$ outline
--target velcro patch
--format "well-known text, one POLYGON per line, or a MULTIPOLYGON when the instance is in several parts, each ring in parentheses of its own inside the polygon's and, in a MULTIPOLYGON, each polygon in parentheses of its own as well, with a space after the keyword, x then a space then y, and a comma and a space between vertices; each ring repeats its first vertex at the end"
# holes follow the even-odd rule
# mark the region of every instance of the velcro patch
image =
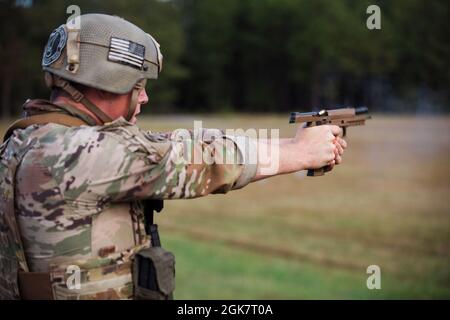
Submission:
POLYGON ((45 48, 42 60, 42 66, 49 66, 59 58, 66 44, 67 40, 67 33, 64 27, 60 26, 52 32, 45 48))
POLYGON ((108 60, 110 61, 128 65, 137 69, 142 69, 144 61, 145 53, 145 47, 142 45, 128 40, 120 39, 115 37, 111 37, 109 49, 108 54, 108 60))

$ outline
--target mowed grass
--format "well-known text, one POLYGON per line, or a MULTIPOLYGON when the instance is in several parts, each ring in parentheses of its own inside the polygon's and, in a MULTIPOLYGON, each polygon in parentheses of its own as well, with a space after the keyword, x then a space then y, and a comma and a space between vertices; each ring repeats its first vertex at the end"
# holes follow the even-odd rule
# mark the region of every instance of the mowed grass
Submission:
MULTIPOLYGON (((175 253, 177 258, 177 281, 176 298, 223 299, 310 299, 450 298, 450 117, 395 117, 375 115, 364 127, 349 128, 347 139, 349 146, 344 157, 344 163, 323 177, 310 178, 301 173, 276 177, 258 182, 224 195, 214 195, 199 199, 166 201, 164 213, 156 217, 164 246, 175 253), (373 263, 381 268, 381 290, 368 290, 366 286, 366 268, 373 263)), ((203 127, 234 128, 278 128, 282 137, 293 136, 296 126, 287 124, 288 116, 242 115, 199 116, 161 116, 144 118, 138 124, 143 128, 155 131, 181 128, 194 129, 194 120, 203 120, 203 127)))

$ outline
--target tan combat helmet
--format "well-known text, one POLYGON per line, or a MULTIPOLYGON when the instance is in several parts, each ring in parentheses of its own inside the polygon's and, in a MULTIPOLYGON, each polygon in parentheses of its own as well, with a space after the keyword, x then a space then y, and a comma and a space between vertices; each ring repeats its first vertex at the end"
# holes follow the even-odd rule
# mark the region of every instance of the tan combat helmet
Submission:
POLYGON ((117 94, 124 94, 132 92, 127 120, 130 120, 136 107, 139 90, 145 86, 146 79, 157 79, 162 67, 162 56, 159 45, 154 38, 133 24, 119 17, 102 14, 86 14, 78 17, 78 25, 72 20, 54 30, 51 34, 43 54, 42 63, 43 70, 46 71, 46 84, 50 87, 59 87, 71 95, 74 100, 83 104, 92 112, 105 123, 113 120, 85 97, 68 81, 117 94))

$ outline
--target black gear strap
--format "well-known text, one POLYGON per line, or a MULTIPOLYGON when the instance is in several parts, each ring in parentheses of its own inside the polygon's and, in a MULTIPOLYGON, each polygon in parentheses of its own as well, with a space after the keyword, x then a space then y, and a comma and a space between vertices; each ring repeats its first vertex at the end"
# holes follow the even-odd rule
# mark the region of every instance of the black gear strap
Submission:
POLYGON ((145 230, 147 234, 151 236, 151 241, 152 247, 160 247, 161 245, 158 230, 158 225, 154 223, 154 211, 161 212, 164 206, 164 201, 162 200, 148 199, 143 201, 144 214, 145 222, 145 230))

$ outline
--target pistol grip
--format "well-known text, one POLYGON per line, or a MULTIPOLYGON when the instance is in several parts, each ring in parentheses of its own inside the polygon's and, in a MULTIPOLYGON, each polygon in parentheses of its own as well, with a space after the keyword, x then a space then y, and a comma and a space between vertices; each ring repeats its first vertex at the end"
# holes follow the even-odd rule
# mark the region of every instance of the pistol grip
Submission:
POLYGON ((331 170, 331 168, 330 166, 326 166, 318 169, 308 169, 307 176, 322 176, 327 172, 331 170))

